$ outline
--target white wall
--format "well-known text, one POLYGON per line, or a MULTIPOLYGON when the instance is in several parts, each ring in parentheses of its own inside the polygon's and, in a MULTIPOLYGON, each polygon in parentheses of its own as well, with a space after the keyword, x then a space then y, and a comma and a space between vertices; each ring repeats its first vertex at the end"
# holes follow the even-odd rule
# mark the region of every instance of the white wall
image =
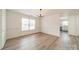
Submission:
POLYGON ((58 36, 60 36, 60 33, 59 28, 60 30, 59 26, 60 28, 60 23, 59 14, 54 14, 56 15, 52 15, 43 17, 41 23, 42 21, 42 32, 53 35, 58 36))
POLYGON ((75 24, 75 15, 70 15, 69 18, 69 34, 71 35, 75 35, 75 27, 76 29, 75 24))
POLYGON ((3 10, 1 10, 0 8, 0 49, 3 48, 4 45, 6 40, 6 34, 5 36, 6 32, 6 10, 1 9, 3 10))
POLYGON ((79 13, 76 17, 76 24, 75 22, 76 26, 76 35, 79 36, 79 13))
POLYGON ((2 10, 0 8, 0 50, 2 47, 2 10))
POLYGON ((6 32, 7 37, 6 35, 7 39, 20 36, 34 33, 39 32, 40 32, 40 19, 35 17, 23 14, 13 11, 9 10, 7 10, 7 34, 6 32), (21 29, 21 21, 22 17, 31 18, 37 19, 36 20, 36 30, 28 31, 22 32, 21 29))
POLYGON ((69 34, 79 36, 79 14, 70 14, 69 17, 69 34))

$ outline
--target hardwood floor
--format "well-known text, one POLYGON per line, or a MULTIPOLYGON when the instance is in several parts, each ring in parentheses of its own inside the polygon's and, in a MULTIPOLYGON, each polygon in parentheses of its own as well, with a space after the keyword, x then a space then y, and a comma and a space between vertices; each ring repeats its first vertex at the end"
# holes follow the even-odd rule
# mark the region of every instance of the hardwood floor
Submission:
POLYGON ((59 38, 55 36, 50 35, 42 33, 39 33, 31 35, 20 37, 13 39, 11 39, 7 40, 5 45, 3 49, 1 50, 69 50, 73 49, 71 50, 79 49, 79 37, 71 36, 70 36, 66 33, 62 32, 64 33, 61 33, 61 38, 59 38))
POLYGON ((62 47, 66 50, 78 50, 79 48, 79 43, 78 45, 79 41, 79 37, 77 36, 70 35, 66 32, 61 32, 61 38, 60 39, 62 43, 62 47))

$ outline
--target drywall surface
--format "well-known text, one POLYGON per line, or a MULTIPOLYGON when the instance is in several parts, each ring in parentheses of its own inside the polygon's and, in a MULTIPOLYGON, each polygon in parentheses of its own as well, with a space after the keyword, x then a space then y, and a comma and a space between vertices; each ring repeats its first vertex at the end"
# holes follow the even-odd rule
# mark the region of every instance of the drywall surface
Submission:
POLYGON ((56 15, 53 15, 42 17, 41 24, 42 22, 42 32, 53 35, 58 36, 60 36, 60 30, 59 32, 60 27, 59 29, 60 25, 59 14, 54 14, 56 15))
POLYGON ((7 10, 7 17, 6 15, 7 19, 6 23, 7 21, 6 26, 7 24, 6 28, 7 32, 6 35, 7 39, 16 37, 24 35, 32 34, 33 33, 40 32, 40 19, 39 18, 28 15, 17 12, 11 10, 7 10), (21 23, 22 17, 27 18, 35 19, 36 23, 36 29, 35 30, 25 31, 21 31, 21 25, 22 27, 21 23))
POLYGON ((1 11, 0 9, 0 49, 3 48, 4 45, 6 40, 6 25, 5 27, 6 23, 6 10, 2 9, 1 11))
POLYGON ((76 22, 75 20, 76 24, 75 22, 76 26, 75 24, 76 28, 76 35, 79 36, 79 13, 76 17, 76 22))
POLYGON ((2 10, 0 8, 0 50, 2 47, 2 10))
POLYGON ((6 41, 6 10, 4 9, 2 9, 2 47, 3 47, 6 41))
POLYGON ((79 14, 70 14, 69 17, 69 34, 79 36, 79 14))

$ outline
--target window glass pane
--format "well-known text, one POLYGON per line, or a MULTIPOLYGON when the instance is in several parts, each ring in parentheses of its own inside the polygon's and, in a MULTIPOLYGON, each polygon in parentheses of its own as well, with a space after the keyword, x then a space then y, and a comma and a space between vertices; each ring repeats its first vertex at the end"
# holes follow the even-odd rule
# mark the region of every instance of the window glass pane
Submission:
POLYGON ((22 19, 22 31, 29 30, 28 23, 29 25, 29 19, 23 18, 22 19))
POLYGON ((63 21, 62 24, 64 26, 68 26, 68 21, 63 21))
POLYGON ((35 20, 34 19, 30 19, 30 30, 34 30, 35 28, 35 20))
POLYGON ((30 30, 34 30, 35 28, 35 19, 32 19, 22 18, 22 31, 30 30))

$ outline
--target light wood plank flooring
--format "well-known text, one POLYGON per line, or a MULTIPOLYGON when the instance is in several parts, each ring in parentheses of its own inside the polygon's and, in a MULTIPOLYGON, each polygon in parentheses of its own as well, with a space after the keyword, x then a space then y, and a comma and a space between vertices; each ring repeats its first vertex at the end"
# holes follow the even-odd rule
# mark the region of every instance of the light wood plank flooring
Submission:
POLYGON ((42 33, 39 33, 26 36, 16 38, 7 40, 5 45, 3 49, 1 50, 74 50, 79 49, 79 37, 74 36, 70 36, 66 33, 62 32, 61 34, 61 38, 59 38, 55 36, 50 35, 42 33))

